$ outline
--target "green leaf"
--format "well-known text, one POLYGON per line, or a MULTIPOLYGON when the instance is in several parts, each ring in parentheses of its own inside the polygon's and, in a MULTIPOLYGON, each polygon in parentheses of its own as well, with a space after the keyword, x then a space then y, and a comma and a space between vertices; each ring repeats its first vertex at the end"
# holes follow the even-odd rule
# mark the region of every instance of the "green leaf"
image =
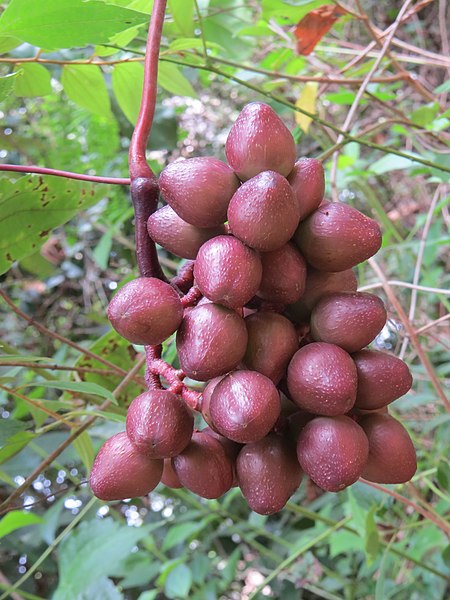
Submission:
POLYGON ((171 527, 168 532, 162 545, 162 549, 164 552, 183 542, 192 536, 199 533, 208 523, 212 519, 205 519, 199 523, 191 522, 184 523, 171 527))
POLYGON ((99 242, 95 248, 93 252, 93 256, 95 261, 99 267, 103 270, 107 268, 112 245, 113 231, 110 229, 102 236, 99 242))
POLYGON ((0 35, 0 54, 6 53, 20 45, 22 43, 21 40, 12 36, 4 35, 0 35))
POLYGON ((124 63, 115 65, 112 74, 112 85, 113 91, 120 108, 132 125, 135 125, 139 112, 140 107, 144 76, 143 66, 139 63, 134 62, 132 63, 124 63))
POLYGON ((437 479, 439 484, 442 489, 446 491, 450 491, 450 467, 445 461, 441 460, 439 463, 437 471, 437 479))
POLYGON ((419 126, 424 127, 430 125, 438 113, 440 108, 438 102, 433 102, 418 108, 411 113, 410 118, 412 122, 419 126))
POLYGON ((446 546, 446 547, 442 554, 442 556, 443 560, 447 567, 448 568, 450 569, 450 544, 446 546))
POLYGON ((52 229, 66 223, 78 212, 97 202, 104 190, 104 186, 97 186, 96 190, 91 184, 57 177, 27 176, 18 179, 14 182, 7 178, 0 178, 0 274, 4 273, 12 266, 13 262, 35 253, 44 243, 52 229))
POLYGON ((151 591, 146 591, 139 595, 138 600, 155 600, 159 593, 159 590, 149 590, 151 591))
POLYGON ((42 539, 49 545, 53 542, 56 536, 56 532, 58 528, 66 497, 64 496, 60 498, 47 509, 43 517, 43 520, 39 527, 39 532, 42 539))
POLYGON ((77 600, 90 600, 94 599, 109 600, 123 600, 124 597, 120 590, 116 587, 112 581, 106 577, 101 578, 96 580, 81 594, 77 598, 77 600))
POLYGON ((116 404, 118 403, 110 391, 102 386, 95 383, 87 382, 59 381, 46 381, 44 382, 33 382, 25 384, 23 387, 39 387, 63 390, 76 392, 84 394, 96 395, 109 400, 116 404))
POLYGON ((173 568, 168 575, 165 583, 164 590, 167 597, 171 599, 187 598, 192 584, 192 573, 188 566, 184 564, 179 564, 173 568))
POLYGON ((37 515, 27 511, 14 510, 6 514, 7 515, 0 520, 0 538, 1 538, 18 529, 27 526, 35 524, 42 523, 43 519, 37 515))
POLYGON ((169 0, 168 4, 173 18, 178 29, 181 34, 186 37, 193 36, 194 32, 193 11, 194 13, 194 0, 169 0))
POLYGON ((110 106, 110 101, 103 74, 99 66, 93 65, 66 65, 63 69, 61 80, 65 93, 72 101, 88 111, 108 119, 112 117, 110 106))
POLYGON ((27 431, 23 431, 16 434, 9 438, 7 442, 0 450, 0 464, 2 464, 10 458, 21 451, 36 435, 32 433, 27 431))
POLYGON ((22 70, 22 76, 15 81, 14 90, 15 94, 20 97, 29 97, 44 96, 52 93, 51 80, 51 76, 49 71, 41 65, 33 63, 23 63, 15 65, 22 70))
POLYGON ((228 559, 225 567, 222 572, 221 577, 221 582, 224 587, 224 591, 226 591, 234 580, 236 575, 236 568, 241 556, 241 548, 236 548, 231 554, 228 559))
POLYGON ((10 36, 48 50, 85 46, 89 44, 99 44, 108 43, 112 36, 131 27, 146 23, 148 18, 145 14, 96 0, 85 1, 81 0, 17 0, 11 0, 0 18, 0 34, 10 36))
POLYGON ((437 87, 434 90, 435 93, 444 93, 450 91, 450 79, 447 79, 447 80, 437 87))
POLYGON ((387 154, 367 167, 371 171, 369 172, 379 175, 392 171, 407 169, 418 164, 414 161, 404 157, 387 154))
POLYGON ((375 521, 374 516, 376 512, 376 508, 374 505, 367 514, 365 522, 365 543, 366 555, 368 559, 368 563, 370 564, 374 561, 378 554, 380 547, 380 539, 378 529, 375 521))
POLYGON ((96 454, 93 446, 91 438, 86 430, 74 440, 73 445, 81 459, 87 471, 90 472, 94 461, 95 455, 96 454))
POLYGON ((4 101, 9 95, 13 91, 15 83, 17 77, 21 75, 21 70, 16 72, 12 73, 2 77, 0 77, 0 102, 4 101))
POLYGON ((6 419, 0 419, 0 447, 3 447, 9 438, 21 431, 26 430, 26 423, 10 418, 6 419))
MULTIPOLYGON (((169 50, 175 53, 188 49, 198 49, 203 50, 203 43, 201 39, 197 38, 181 38, 172 41, 169 46, 169 50)), ((207 45, 208 49, 212 48, 219 49, 222 47, 218 44, 207 40, 207 45)))
POLYGON ((159 62, 158 81, 159 85, 167 91, 175 95, 182 96, 188 96, 196 98, 197 95, 191 84, 185 76, 181 72, 177 66, 171 63, 165 62, 159 62))
POLYGON ((59 559, 59 583, 52 600, 66 600, 70 598, 76 598, 81 594, 86 592, 95 581, 109 575, 114 575, 116 569, 129 555, 131 550, 139 540, 147 535, 147 527, 133 528, 109 519, 101 520, 85 521, 65 539, 60 548, 59 559))

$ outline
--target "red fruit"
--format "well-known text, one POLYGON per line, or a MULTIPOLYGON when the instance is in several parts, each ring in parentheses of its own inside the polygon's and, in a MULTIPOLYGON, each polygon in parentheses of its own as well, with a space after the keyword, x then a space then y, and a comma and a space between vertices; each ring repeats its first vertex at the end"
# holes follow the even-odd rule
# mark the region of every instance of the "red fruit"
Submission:
POLYGON ((239 186, 239 182, 235 174, 226 163, 212 157, 197 157, 170 163, 162 172, 159 179, 161 193, 164 199, 183 220, 198 227, 215 227, 225 222, 228 204, 232 196, 239 186))
POLYGON ((362 477, 370 481, 387 484, 405 483, 412 478, 417 468, 416 455, 413 443, 408 433, 401 423, 389 415, 378 413, 364 416, 359 420, 359 424, 363 429, 369 441, 369 455, 368 460, 362 472, 362 477))
POLYGON ((347 416, 339 416, 337 417, 317 417, 310 421, 302 430, 299 436, 297 446, 297 454, 300 465, 304 471, 318 486, 327 491, 337 492, 352 484, 360 477, 368 458, 369 444, 363 429, 357 423, 347 416))
POLYGON ((293 170, 289 175, 288 180, 292 187, 295 195, 298 201, 300 212, 300 221, 304 220, 311 213, 318 208, 323 199, 325 186, 323 165, 319 160, 312 158, 302 158, 295 163, 293 170))
POLYGON ((236 308, 244 306, 256 293, 260 284, 262 275, 262 267, 259 255, 236 238, 224 235, 213 238, 206 242, 199 250, 195 264, 194 273, 196 283, 203 295, 212 301, 223 305, 229 308, 236 308))
POLYGON ((207 240, 225 233, 225 227, 221 225, 211 228, 204 228, 196 227, 180 218, 171 207, 167 205, 158 210, 149 217, 147 224, 148 232, 150 236, 154 241, 173 254, 180 257, 188 259, 195 259, 199 249, 207 240))
POLYGON ((306 265, 305 261, 298 251, 293 245, 289 243, 274 251, 270 252, 265 252, 261 255, 262 269, 262 278, 257 295, 264 300, 275 303, 284 304, 291 304, 297 301, 304 293, 306 277, 306 265))
POLYGON ((252 102, 244 107, 230 131, 226 143, 225 149, 227 160, 242 181, 246 181, 263 171, 272 170, 286 176, 293 170, 296 154, 296 147, 291 133, 270 106, 261 102, 252 102))
POLYGON ((262 252, 277 250, 287 243, 294 233, 298 223, 298 206, 291 187, 285 178, 273 171, 264 171, 244 183, 236 192, 230 202, 228 209, 228 221, 231 232, 247 245, 262 252))
POLYGON ((295 329, 291 322, 281 315, 269 312, 258 312, 244 318, 248 333, 248 343, 243 362, 247 368, 263 374, 277 384, 285 374, 290 360, 298 348, 298 340, 295 329))
POLYGON ((358 386, 355 407, 367 410, 372 410, 384 407, 408 392, 412 385, 412 376, 408 367, 401 359, 387 353, 373 350, 362 350, 352 355, 357 370, 358 386))
POLYGON ((325 202, 299 225, 294 237, 294 241, 309 264, 320 271, 335 272, 347 270, 360 263, 372 256, 379 250, 382 241, 380 228, 377 222, 367 217, 359 211, 345 204, 325 202))
POLYGON ((186 488, 204 498, 211 499, 219 498, 232 487, 234 477, 233 470, 233 463, 222 444, 210 435, 200 432, 194 432, 191 442, 181 454, 172 459, 172 466, 182 485, 186 488))
POLYGON ((244 321, 235 311, 212 303, 200 305, 187 311, 177 333, 176 344, 181 368, 191 378, 200 381, 205 381, 229 372, 237 366, 244 356, 247 344, 247 332, 244 321))
POLYGON ((341 292, 328 295, 320 299, 313 309, 311 316, 311 335, 314 340, 336 344, 348 352, 354 352, 360 350, 371 342, 378 334, 386 323, 387 314, 383 301, 378 297, 372 294, 355 292, 341 292))
POLYGON ((293 357, 288 368, 287 383, 291 399, 302 409, 314 414, 332 416, 345 414, 351 409, 355 402, 357 382, 356 368, 349 354, 339 347, 329 343, 315 342, 300 348, 293 357))
POLYGON ((282 509, 300 484, 302 473, 295 452, 295 446, 291 446, 288 440, 272 433, 261 440, 244 446, 238 456, 236 464, 239 485, 250 508, 259 514, 268 515, 276 513, 282 509))
POLYGON ((201 410, 202 416, 208 426, 212 430, 214 430, 210 413, 210 409, 209 411, 211 397, 214 390, 218 383, 222 380, 223 376, 219 376, 210 380, 207 384, 203 390, 202 394, 201 405, 201 410))
POLYGON ((183 307, 176 291, 168 284, 156 278, 141 277, 125 284, 112 299, 108 308, 108 317, 115 330, 123 337, 134 344, 149 345, 158 345, 168 338, 180 325, 183 315, 183 307))
POLYGON ((164 459, 164 464, 163 473, 161 479, 161 483, 170 488, 175 489, 179 489, 183 487, 178 478, 172 466, 171 458, 164 459))
POLYGON ((192 436, 194 420, 193 416, 180 397, 167 390, 161 389, 154 389, 141 394, 133 400, 128 409, 126 424, 127 436, 140 452, 152 458, 168 458, 179 454, 188 444, 192 436))
POLYGON ((144 496, 154 489, 160 481, 163 470, 163 461, 152 459, 138 452, 128 438, 124 431, 113 436, 103 444, 94 462, 90 476, 90 486, 95 496, 102 500, 111 501, 144 496))
POLYGON ((222 379, 214 389, 210 402, 210 415, 215 429, 227 438, 239 443, 247 443, 260 440, 273 428, 280 414, 280 397, 277 389, 270 379, 255 371, 243 370, 231 373, 222 379))

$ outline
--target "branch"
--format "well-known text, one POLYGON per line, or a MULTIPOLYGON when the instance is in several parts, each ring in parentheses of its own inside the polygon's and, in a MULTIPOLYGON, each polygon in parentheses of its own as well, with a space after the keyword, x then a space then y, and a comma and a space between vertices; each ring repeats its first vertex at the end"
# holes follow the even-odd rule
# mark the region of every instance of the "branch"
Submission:
POLYGON ((77 173, 48 168, 33 166, 26 166, 10 164, 0 164, 0 171, 20 172, 55 176, 60 177, 97 183, 109 184, 128 185, 130 184, 130 179, 126 178, 120 178, 97 176, 77 173))

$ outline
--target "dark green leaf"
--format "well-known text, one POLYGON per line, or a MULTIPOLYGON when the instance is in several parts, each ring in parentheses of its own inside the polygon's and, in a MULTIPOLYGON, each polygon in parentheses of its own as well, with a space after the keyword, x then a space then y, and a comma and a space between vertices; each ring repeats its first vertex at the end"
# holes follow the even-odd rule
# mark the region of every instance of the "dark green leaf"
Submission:
POLYGON ((11 0, 0 19, 0 34, 17 38, 25 42, 50 50, 95 44, 107 43, 112 36, 131 27, 145 23, 148 18, 145 14, 103 2, 94 0, 87 2, 79 0, 11 0))
POLYGON ((9 438, 18 433, 26 429, 26 424, 23 422, 9 418, 7 419, 0 419, 0 447, 3 447, 9 438))
POLYGON ((79 211, 98 201, 100 194, 105 191, 99 186, 95 189, 91 184, 55 177, 27 176, 20 178, 14 182, 6 178, 0 179, 0 274, 6 272, 14 262, 32 254, 44 243, 52 229, 63 224, 69 220, 79 211))
POLYGON ((56 389, 76 392, 84 394, 96 395, 109 400, 112 402, 118 404, 111 392, 107 389, 95 383, 87 382, 57 381, 46 381, 44 382, 29 383, 25 385, 28 387, 37 386, 45 388, 56 389))
POLYGON ((9 438, 5 445, 0 449, 0 465, 6 461, 13 456, 19 452, 36 436, 30 432, 24 431, 16 434, 9 438))
POLYGON ((44 520, 36 514, 27 511, 13 510, 5 515, 0 522, 0 539, 19 528, 40 523, 44 520))
POLYGON ((52 93, 51 80, 51 76, 49 71, 41 65, 33 63, 23 63, 15 65, 22 70, 22 76, 15 80, 14 91, 17 96, 24 97, 44 96, 48 94, 52 93))
POLYGON ((61 80, 65 92, 72 101, 88 111, 108 119, 112 117, 108 93, 101 68, 95 65, 66 65, 63 70, 61 80))
POLYGON ((442 489, 446 491, 450 491, 450 467, 445 461, 441 460, 439 463, 437 471, 437 479, 439 484, 442 489))

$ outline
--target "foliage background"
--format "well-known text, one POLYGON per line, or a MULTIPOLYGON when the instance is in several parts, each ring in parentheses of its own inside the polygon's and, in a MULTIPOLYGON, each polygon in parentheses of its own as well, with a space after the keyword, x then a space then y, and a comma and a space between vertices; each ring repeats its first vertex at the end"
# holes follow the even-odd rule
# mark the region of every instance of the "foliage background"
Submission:
MULTIPOLYGON (((449 111, 446 103, 450 86, 447 0, 412 2, 346 1, 346 11, 309 57, 296 55, 293 27, 306 13, 327 3, 319 0, 197 0, 169 0, 161 53, 158 106, 147 158, 157 173, 176 156, 211 155, 222 157, 227 132, 243 105, 254 98, 270 102, 294 132, 300 155, 323 157, 327 175, 327 194, 373 215, 381 222, 385 241, 375 260, 357 268, 361 288, 378 292, 387 303, 390 321, 375 344, 405 357, 415 376, 414 389, 391 409, 413 435, 420 466, 412 483, 375 489, 360 482, 338 494, 323 493, 305 480, 284 511, 267 519, 250 512, 236 489, 218 501, 204 501, 187 492, 160 487, 148 497, 108 505, 93 498, 85 481, 96 452, 106 438, 123 427, 127 404, 142 387, 142 356, 111 331, 105 316, 107 303, 116 287, 135 275, 132 216, 126 187, 10 173, 0 178, 0 267, 3 293, 0 357, 0 458, 1 504, 0 598, 27 599, 214 598, 443 599, 449 595, 449 534, 448 385, 450 375, 449 296, 449 111), (304 112, 313 118, 308 128, 304 112), (338 134, 347 131, 342 145, 338 134)), ((146 28, 151 0, 13 0, 1 3, 0 30, 0 158, 4 163, 41 166, 113 177, 127 177, 127 148, 139 105, 146 28)), ((177 269, 177 260, 161 250, 161 261, 169 275, 177 269)), ((175 360, 171 342, 165 349, 166 360, 175 360)))

